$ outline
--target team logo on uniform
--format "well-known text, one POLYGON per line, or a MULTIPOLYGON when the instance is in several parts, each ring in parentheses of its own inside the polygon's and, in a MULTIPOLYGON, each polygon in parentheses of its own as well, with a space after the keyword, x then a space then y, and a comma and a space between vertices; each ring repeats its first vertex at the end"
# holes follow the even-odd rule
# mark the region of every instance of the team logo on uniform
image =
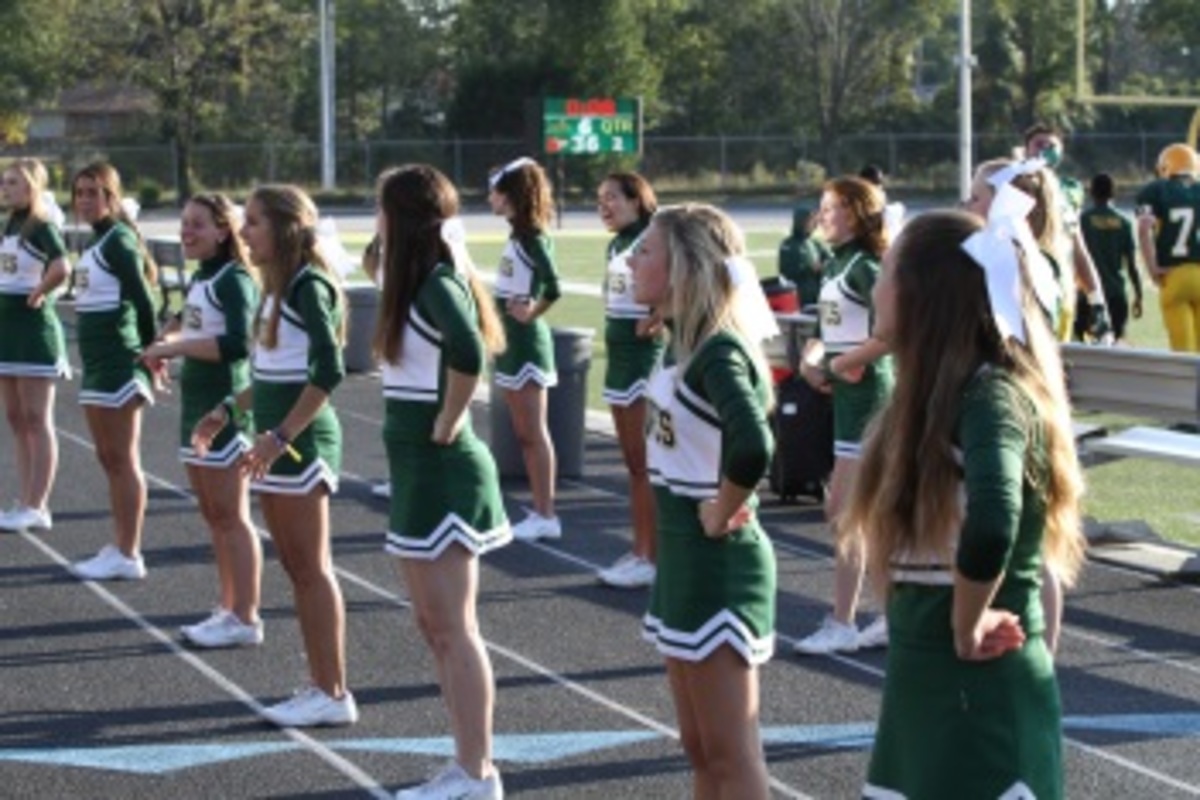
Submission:
POLYGON ((200 329, 202 325, 202 310, 199 306, 193 305, 186 305, 184 312, 184 326, 190 329, 200 329))
POLYGON ((823 326, 837 326, 841 324, 842 320, 842 316, 839 304, 835 301, 821 301, 819 304, 820 318, 823 326))
POLYGON ((612 273, 609 279, 609 292, 616 295, 622 295, 626 293, 628 286, 627 276, 621 273, 612 273))
POLYGON ((89 270, 86 268, 77 268, 75 275, 75 285, 77 289, 86 290, 89 288, 89 270))
POLYGON ((514 263, 509 257, 502 257, 498 270, 500 274, 506 277, 512 277, 514 274, 514 263))
POLYGON ((651 406, 650 423, 651 433, 655 441, 664 448, 673 448, 676 441, 673 419, 669 411, 651 406))
POLYGON ((16 273, 18 268, 17 258, 15 254, 9 253, 0 253, 0 273, 11 275, 16 273))

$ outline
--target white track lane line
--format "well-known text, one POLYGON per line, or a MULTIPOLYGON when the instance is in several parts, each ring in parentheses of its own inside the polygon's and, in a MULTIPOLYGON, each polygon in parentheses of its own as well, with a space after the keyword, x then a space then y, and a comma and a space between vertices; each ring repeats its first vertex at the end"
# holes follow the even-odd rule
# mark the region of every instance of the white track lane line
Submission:
MULTIPOLYGON (((666 737, 678 739, 680 734, 675 729, 617 701, 576 682, 545 666, 507 647, 485 639, 488 649, 562 687, 666 737)), ((217 686, 248 706, 257 714, 261 714, 262 706, 243 689, 189 651, 180 647, 170 635, 155 626, 100 585, 93 582, 82 582, 107 603, 208 678, 217 686)), ((373 797, 391 798, 392 794, 383 789, 380 783, 353 764, 317 741, 294 729, 280 729, 343 774, 373 797)), ((348 570, 334 566, 339 577, 404 609, 411 609, 410 603, 398 594, 348 570)), ((194 503, 195 499, 191 492, 144 469, 147 481, 194 503)), ((814 800, 809 796, 769 775, 770 786, 782 795, 797 800, 814 800)), ((31 535, 23 533, 24 537, 66 569, 71 563, 63 555, 31 535)), ((90 441, 60 428, 59 435, 87 450, 95 451, 90 441)), ((595 569, 600 566, 539 546, 543 550, 595 569)), ((370 485, 366 480, 344 470, 340 475, 370 485)), ((269 533, 256 526, 259 536, 269 542, 269 533)))
MULTIPOLYGON (((185 649, 169 634, 153 624, 101 584, 92 581, 79 582, 105 603, 144 631, 174 655, 197 671, 220 689, 248 707, 256 716, 261 717, 264 708, 258 701, 240 686, 193 653, 185 649)), ((297 729, 281 728, 276 729, 334 769, 372 797, 388 800, 393 797, 393 793, 385 789, 379 782, 356 765, 319 741, 297 729)), ((68 558, 41 539, 23 531, 21 536, 40 550, 49 558, 69 572, 71 563, 68 558)), ((194 498, 190 493, 171 483, 149 473, 145 473, 149 481, 194 502, 194 498)), ((60 428, 58 435, 94 453, 93 443, 60 428)))

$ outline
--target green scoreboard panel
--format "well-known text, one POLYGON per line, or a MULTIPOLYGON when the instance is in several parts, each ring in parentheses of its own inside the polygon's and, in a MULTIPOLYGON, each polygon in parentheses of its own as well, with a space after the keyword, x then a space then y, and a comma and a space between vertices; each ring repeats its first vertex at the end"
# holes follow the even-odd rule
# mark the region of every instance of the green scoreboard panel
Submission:
POLYGON ((543 149, 546 154, 581 155, 639 153, 641 146, 641 98, 545 98, 543 102, 543 149))

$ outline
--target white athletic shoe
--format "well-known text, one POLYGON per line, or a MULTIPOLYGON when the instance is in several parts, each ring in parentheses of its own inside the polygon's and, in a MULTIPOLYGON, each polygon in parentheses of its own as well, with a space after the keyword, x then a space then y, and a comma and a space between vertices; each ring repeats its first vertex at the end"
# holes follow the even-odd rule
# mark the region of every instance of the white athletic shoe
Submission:
POLYGON ((101 581, 112 580, 140 580, 146 576, 146 567, 140 553, 131 558, 124 555, 115 546, 106 545, 93 557, 73 564, 71 570, 75 576, 85 580, 101 581))
POLYGON ((344 726, 354 724, 358 719, 358 709, 353 695, 348 691, 340 698, 333 698, 314 685, 296 691, 290 699, 263 709, 263 716, 270 722, 280 727, 344 726))
POLYGON ((859 631, 854 625, 840 623, 831 616, 827 616, 823 621, 821 627, 814 633, 796 643, 794 648, 797 653, 808 655, 825 655, 835 653, 848 653, 857 651, 859 647, 859 631))
POLYGON ((492 773, 486 777, 478 780, 471 777, 460 765, 452 761, 429 781, 423 784, 398 792, 395 800, 503 800, 504 792, 499 772, 494 769, 492 773))
POLYGON ((887 620, 885 614, 880 614, 868 625, 862 629, 858 635, 858 649, 875 649, 888 647, 889 639, 887 620))
POLYGON ((387 499, 391 497, 391 483, 389 481, 374 485, 371 489, 371 494, 376 497, 387 499))
POLYGON ((656 568, 654 564, 643 558, 632 553, 628 553, 616 562, 609 568, 599 571, 598 576, 600 581, 612 587, 619 588, 638 588, 652 585, 656 575, 656 568))
POLYGON ((181 627, 180 631, 182 636, 195 646, 203 648, 219 648, 241 646, 257 646, 263 642, 263 625, 261 619, 251 623, 244 623, 231 611, 224 609, 217 609, 206 619, 198 623, 181 627))
POLYGON ((562 528, 558 517, 545 518, 533 511, 528 511, 526 518, 512 527, 513 538, 523 541, 536 541, 542 539, 560 539, 562 535, 562 528))
POLYGON ((14 505, 13 509, 0 515, 0 530, 16 531, 25 530, 39 530, 46 531, 52 529, 52 517, 49 510, 14 505))

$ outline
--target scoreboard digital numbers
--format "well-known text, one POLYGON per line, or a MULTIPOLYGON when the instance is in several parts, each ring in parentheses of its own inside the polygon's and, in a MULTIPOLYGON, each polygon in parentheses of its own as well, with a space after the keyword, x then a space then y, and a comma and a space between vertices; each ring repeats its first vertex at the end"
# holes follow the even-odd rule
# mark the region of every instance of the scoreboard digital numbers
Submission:
POLYGON ((543 134, 544 152, 549 155, 586 155, 639 153, 641 145, 641 98, 543 98, 543 134))

